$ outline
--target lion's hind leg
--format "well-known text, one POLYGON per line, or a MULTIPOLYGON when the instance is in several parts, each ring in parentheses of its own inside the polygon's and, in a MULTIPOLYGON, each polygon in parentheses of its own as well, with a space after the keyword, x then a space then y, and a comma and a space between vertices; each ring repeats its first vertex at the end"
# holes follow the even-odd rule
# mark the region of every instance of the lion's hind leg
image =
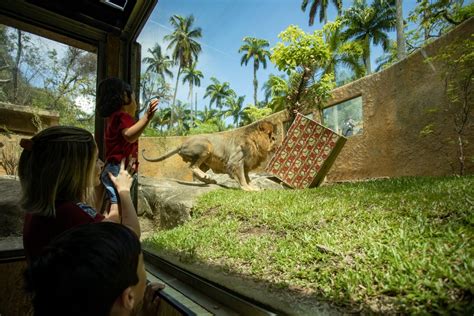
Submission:
POLYGON ((191 141, 181 148, 180 155, 184 161, 190 162, 190 167, 192 171, 194 176, 201 181, 208 184, 217 184, 216 180, 212 178, 201 169, 201 165, 210 157, 212 150, 212 145, 209 141, 204 141, 200 139, 191 140, 191 141))

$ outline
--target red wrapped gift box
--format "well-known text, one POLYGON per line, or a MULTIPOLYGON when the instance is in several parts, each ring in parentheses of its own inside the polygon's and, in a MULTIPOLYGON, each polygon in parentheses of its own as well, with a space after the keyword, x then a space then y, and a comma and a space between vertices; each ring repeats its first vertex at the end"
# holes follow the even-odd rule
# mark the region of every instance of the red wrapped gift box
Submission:
POLYGON ((315 121, 298 113, 279 149, 275 153, 266 168, 267 172, 278 178, 292 188, 302 188, 315 187, 321 184, 325 176, 332 165, 347 139, 315 121))

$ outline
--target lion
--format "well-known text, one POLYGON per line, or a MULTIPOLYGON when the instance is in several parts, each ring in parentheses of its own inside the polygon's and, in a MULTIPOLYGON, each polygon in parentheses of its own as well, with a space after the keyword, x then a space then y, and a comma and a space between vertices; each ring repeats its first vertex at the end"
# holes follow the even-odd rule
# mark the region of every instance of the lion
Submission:
POLYGON ((204 173, 210 169, 215 173, 227 173, 229 176, 237 181, 242 189, 248 191, 257 191, 258 189, 250 184, 249 171, 253 170, 261 164, 275 148, 275 134, 276 126, 272 123, 267 121, 263 121, 249 126, 242 136, 226 137, 222 135, 216 135, 196 136, 192 137, 176 148, 157 158, 151 158, 144 156, 145 149, 142 150, 142 156, 146 161, 155 162, 162 161, 176 154, 180 155, 184 162, 189 162, 193 175, 202 182, 209 184, 216 184, 217 182, 209 175, 204 173))

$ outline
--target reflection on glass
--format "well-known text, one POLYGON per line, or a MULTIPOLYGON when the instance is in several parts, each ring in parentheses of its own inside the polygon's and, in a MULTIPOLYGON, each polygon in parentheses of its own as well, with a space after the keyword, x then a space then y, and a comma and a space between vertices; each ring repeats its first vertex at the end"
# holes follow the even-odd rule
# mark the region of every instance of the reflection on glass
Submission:
POLYGON ((323 112, 324 124, 331 129, 340 134, 347 137, 355 135, 362 134, 363 130, 362 96, 360 96, 327 108, 323 112))

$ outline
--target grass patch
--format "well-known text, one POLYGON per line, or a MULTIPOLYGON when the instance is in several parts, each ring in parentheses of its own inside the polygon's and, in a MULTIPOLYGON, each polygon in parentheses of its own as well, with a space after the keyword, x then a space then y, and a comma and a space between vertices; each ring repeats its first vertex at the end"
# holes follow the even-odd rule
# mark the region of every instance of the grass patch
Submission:
POLYGON ((381 304, 393 312, 420 313, 462 314, 473 310, 474 272, 474 176, 461 177, 411 177, 355 183, 336 184, 313 189, 254 192, 250 193, 237 190, 217 190, 201 197, 190 221, 178 228, 157 233, 144 243, 158 251, 169 251, 180 254, 183 261, 195 261, 217 264, 227 270, 248 275, 282 288, 296 288, 306 294, 322 297, 338 304, 359 305, 376 312, 381 304))

